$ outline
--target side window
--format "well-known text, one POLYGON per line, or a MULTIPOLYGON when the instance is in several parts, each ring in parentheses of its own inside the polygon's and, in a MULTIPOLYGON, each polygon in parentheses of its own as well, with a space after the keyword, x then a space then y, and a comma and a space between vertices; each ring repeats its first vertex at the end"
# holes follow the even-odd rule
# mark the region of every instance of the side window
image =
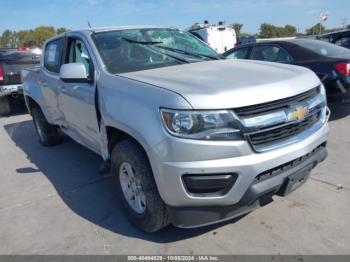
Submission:
POLYGON ((71 39, 68 43, 68 51, 66 59, 66 63, 82 63, 84 66, 88 75, 88 79, 93 77, 93 73, 94 71, 92 62, 86 46, 82 40, 76 39, 71 39))
POLYGON ((293 60, 292 59, 284 50, 279 47, 275 46, 263 45, 265 46, 255 46, 252 51, 250 59, 255 60, 260 60, 272 62, 290 62, 293 60))
POLYGON ((347 47, 350 45, 350 37, 346 38, 343 38, 335 42, 335 44, 342 46, 347 47))
POLYGON ((202 41, 204 41, 203 37, 201 36, 196 32, 190 32, 190 33, 202 41))
POLYGON ((47 43, 47 44, 45 48, 44 61, 44 66, 47 70, 51 72, 58 73, 60 69, 61 51, 63 40, 62 38, 51 41, 51 42, 47 43))
POLYGON ((249 48, 242 48, 238 49, 227 56, 227 58, 232 59, 246 59, 249 51, 249 48))

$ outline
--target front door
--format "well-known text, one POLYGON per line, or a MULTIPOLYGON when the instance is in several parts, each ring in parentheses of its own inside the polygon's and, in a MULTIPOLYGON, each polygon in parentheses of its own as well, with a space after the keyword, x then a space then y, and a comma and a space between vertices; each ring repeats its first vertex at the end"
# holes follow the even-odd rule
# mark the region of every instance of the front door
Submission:
POLYGON ((64 121, 63 130, 76 140, 82 144, 99 153, 99 128, 96 111, 95 102, 95 98, 96 84, 94 80, 95 71, 93 62, 87 48, 87 46, 81 38, 72 38, 68 37, 67 41, 65 59, 65 63, 82 63, 86 70, 88 77, 91 81, 82 83, 78 82, 64 82, 61 87, 61 91, 59 97, 59 106, 64 115, 64 121))

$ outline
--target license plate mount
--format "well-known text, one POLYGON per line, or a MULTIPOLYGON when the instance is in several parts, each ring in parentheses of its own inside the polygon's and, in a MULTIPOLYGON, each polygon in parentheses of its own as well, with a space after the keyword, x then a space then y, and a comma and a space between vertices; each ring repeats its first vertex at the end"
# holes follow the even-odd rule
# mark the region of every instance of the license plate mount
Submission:
POLYGON ((312 164, 307 166, 293 174, 287 177, 286 178, 281 187, 276 194, 280 196, 285 196, 292 192, 298 188, 303 184, 305 183, 308 178, 313 167, 313 165, 312 164))

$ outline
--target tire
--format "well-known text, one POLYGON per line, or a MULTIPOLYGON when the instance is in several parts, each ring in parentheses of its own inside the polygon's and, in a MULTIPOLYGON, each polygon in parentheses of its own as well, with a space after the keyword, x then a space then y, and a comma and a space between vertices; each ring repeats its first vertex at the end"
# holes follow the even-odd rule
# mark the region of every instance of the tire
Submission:
POLYGON ((48 123, 42 111, 39 107, 36 107, 32 109, 32 115, 35 128, 39 137, 39 142, 45 146, 53 146, 61 143, 62 139, 57 127, 52 125, 48 123))
MULTIPOLYGON (((135 141, 131 139, 126 139, 116 144, 112 150, 111 161, 111 170, 113 178, 116 180, 117 190, 118 195, 130 221, 143 231, 150 232, 155 232, 165 227, 170 224, 170 220, 167 211, 166 207, 159 194, 155 183, 152 170, 146 154, 141 146, 135 141), (143 193, 145 205, 141 205, 143 209, 136 210, 132 205, 133 201, 129 198, 129 202, 127 199, 127 195, 123 191, 123 183, 125 188, 125 183, 122 177, 127 177, 123 171, 128 164, 131 166, 133 175, 135 179, 135 183, 138 184, 138 189, 143 193)), ((134 187, 130 186, 129 191, 134 187)), ((134 202, 136 202, 137 196, 134 202)))
POLYGON ((3 116, 7 116, 11 114, 11 110, 9 98, 8 96, 3 96, 5 97, 0 97, 0 115, 3 116))

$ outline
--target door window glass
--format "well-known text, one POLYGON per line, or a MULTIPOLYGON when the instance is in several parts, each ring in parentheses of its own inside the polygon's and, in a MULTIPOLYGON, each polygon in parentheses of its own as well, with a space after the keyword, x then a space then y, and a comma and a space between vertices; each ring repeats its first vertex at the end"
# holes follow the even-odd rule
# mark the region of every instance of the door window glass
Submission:
POLYGON ((260 60, 272 62, 288 62, 292 61, 291 57, 282 49, 280 47, 268 45, 263 45, 265 46, 256 46, 254 47, 250 58, 254 60, 260 60))
POLYGON ((45 48, 44 61, 44 67, 48 70, 52 72, 58 73, 60 68, 61 56, 62 38, 51 41, 47 44, 45 48))
POLYGON ((68 63, 79 63, 83 64, 86 70, 89 79, 93 76, 93 65, 90 56, 86 47, 86 46, 83 41, 76 39, 69 41, 68 56, 68 63))
POLYGON ((232 59, 246 59, 248 54, 249 49, 247 48, 240 48, 242 49, 238 49, 227 56, 227 58, 232 59))

